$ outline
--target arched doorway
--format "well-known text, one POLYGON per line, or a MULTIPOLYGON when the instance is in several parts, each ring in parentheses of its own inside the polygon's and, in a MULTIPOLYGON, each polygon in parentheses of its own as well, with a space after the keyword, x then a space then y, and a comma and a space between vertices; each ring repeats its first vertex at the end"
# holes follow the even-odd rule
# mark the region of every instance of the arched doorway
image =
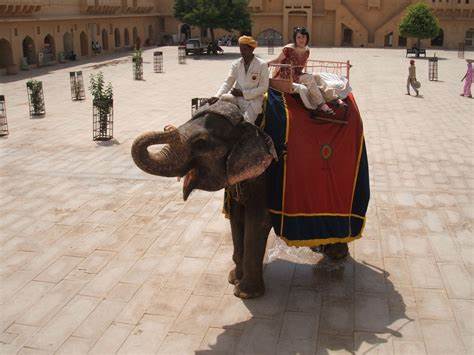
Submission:
POLYGON ((180 26, 179 35, 179 42, 186 42, 191 36, 191 26, 185 23, 180 26))
POLYGON ((22 43, 23 53, 23 57, 27 59, 26 60, 27 64, 30 65, 35 64, 37 61, 36 56, 36 52, 34 42, 32 38, 28 36, 26 37, 25 37, 22 43))
POLYGON ((283 45, 283 37, 281 33, 273 29, 266 29, 258 34, 257 39, 259 45, 268 45, 269 41, 271 43, 275 46, 279 46, 283 45))
POLYGON ((474 46, 474 28, 470 28, 470 29, 466 31, 465 37, 465 41, 464 41, 466 49, 467 48, 473 48, 474 46))
MULTIPOLYGON (((291 11, 288 15, 288 42, 293 42, 293 35, 295 28, 300 27, 307 27, 308 19, 307 13, 304 11, 291 11)), ((307 28, 308 32, 311 33, 311 29, 307 28)))
POLYGON ((114 38, 115 46, 116 48, 121 46, 120 30, 117 28, 115 28, 114 33, 114 38))
POLYGON ((55 43, 54 39, 52 35, 48 34, 44 39, 44 47, 43 52, 44 56, 44 60, 46 63, 49 62, 54 61, 56 57, 55 48, 55 43))
POLYGON ((108 40, 108 34, 106 29, 103 29, 102 32, 102 36, 101 34, 102 40, 102 47, 104 51, 108 50, 109 49, 108 40))
POLYGON ((64 52, 66 56, 66 57, 71 54, 74 50, 73 41, 73 35, 69 32, 65 32, 63 36, 63 40, 64 52))
POLYGON ((393 47, 393 32, 391 32, 386 35, 385 34, 384 41, 384 47, 393 47))
POLYGON ((438 36, 432 39, 431 40, 431 46, 443 46, 444 42, 444 32, 441 28, 438 35, 438 36))
POLYGON ((12 65, 13 65, 13 55, 11 46, 10 42, 5 39, 0 39, 0 69, 2 68, 6 68, 12 65))
POLYGON ((124 44, 125 46, 129 46, 130 44, 129 30, 126 28, 125 27, 124 34, 124 44))
POLYGON ((140 49, 141 45, 141 40, 138 36, 138 31, 136 27, 134 27, 133 30, 133 44, 135 49, 140 49))
POLYGON ((353 30, 343 24, 341 24, 342 28, 342 37, 341 46, 353 46, 353 30))
POLYGON ((89 49, 88 42, 88 37, 87 35, 83 30, 80 35, 80 42, 81 52, 81 56, 88 56, 88 47, 89 49))
POLYGON ((153 27, 154 26, 150 25, 148 27, 148 45, 150 45, 154 44, 154 32, 153 27))

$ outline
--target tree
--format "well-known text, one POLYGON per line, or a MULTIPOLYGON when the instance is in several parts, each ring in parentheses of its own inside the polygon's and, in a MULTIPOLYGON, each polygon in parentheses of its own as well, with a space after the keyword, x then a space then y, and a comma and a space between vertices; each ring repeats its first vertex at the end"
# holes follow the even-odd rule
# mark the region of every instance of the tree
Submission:
POLYGON ((174 11, 174 16, 181 21, 193 26, 197 26, 204 30, 209 28, 211 33, 211 40, 214 41, 214 29, 221 28, 228 31, 237 30, 241 32, 249 31, 251 26, 250 14, 248 8, 248 0, 175 0, 174 11))
POLYGON ((440 30, 439 21, 428 6, 423 1, 409 6, 406 14, 399 25, 399 31, 402 37, 412 37, 417 38, 417 48, 420 48, 420 43, 421 39, 433 38, 439 35, 440 30))

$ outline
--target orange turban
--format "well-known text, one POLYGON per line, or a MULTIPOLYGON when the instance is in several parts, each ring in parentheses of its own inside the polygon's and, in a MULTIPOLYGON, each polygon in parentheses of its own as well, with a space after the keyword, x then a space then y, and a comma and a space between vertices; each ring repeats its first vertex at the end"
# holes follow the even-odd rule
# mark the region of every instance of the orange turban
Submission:
POLYGON ((238 41, 239 45, 244 44, 242 45, 247 45, 251 47, 256 48, 257 46, 257 41, 250 36, 241 36, 238 41))

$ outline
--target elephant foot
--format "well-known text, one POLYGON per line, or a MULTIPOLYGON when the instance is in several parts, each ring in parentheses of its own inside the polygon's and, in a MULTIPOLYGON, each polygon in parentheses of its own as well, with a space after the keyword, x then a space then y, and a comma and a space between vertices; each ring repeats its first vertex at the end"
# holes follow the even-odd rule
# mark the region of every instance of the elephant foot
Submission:
POLYGON ((256 286, 246 286, 246 284, 241 282, 240 282, 235 285, 234 290, 234 294, 235 296, 243 299, 247 299, 256 298, 264 295, 265 291, 265 287, 263 283, 263 282, 260 284, 256 286))
POLYGON ((345 259, 349 254, 348 244, 346 243, 337 243, 333 244, 330 244, 322 246, 321 251, 324 254, 329 258, 334 261, 339 261, 345 259))
POLYGON ((242 277, 241 272, 237 272, 236 267, 229 272, 228 278, 228 282, 231 284, 236 285, 242 277))

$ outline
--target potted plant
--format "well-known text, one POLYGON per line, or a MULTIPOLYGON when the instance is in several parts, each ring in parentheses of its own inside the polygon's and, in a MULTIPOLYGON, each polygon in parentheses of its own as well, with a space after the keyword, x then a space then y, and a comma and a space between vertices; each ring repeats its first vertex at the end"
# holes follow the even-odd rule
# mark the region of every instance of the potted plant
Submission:
POLYGON ((89 89, 93 98, 93 140, 108 140, 113 138, 112 132, 113 124, 113 90, 110 81, 106 87, 102 71, 98 73, 90 75, 90 84, 89 89))
POLYGON ((45 107, 42 82, 31 79, 26 83, 28 95, 30 112, 30 117, 39 116, 45 116, 45 107))
POLYGON ((132 59, 133 65, 133 69, 134 79, 137 80, 142 80, 143 78, 143 60, 142 55, 143 51, 140 49, 135 49, 133 55, 132 59))

